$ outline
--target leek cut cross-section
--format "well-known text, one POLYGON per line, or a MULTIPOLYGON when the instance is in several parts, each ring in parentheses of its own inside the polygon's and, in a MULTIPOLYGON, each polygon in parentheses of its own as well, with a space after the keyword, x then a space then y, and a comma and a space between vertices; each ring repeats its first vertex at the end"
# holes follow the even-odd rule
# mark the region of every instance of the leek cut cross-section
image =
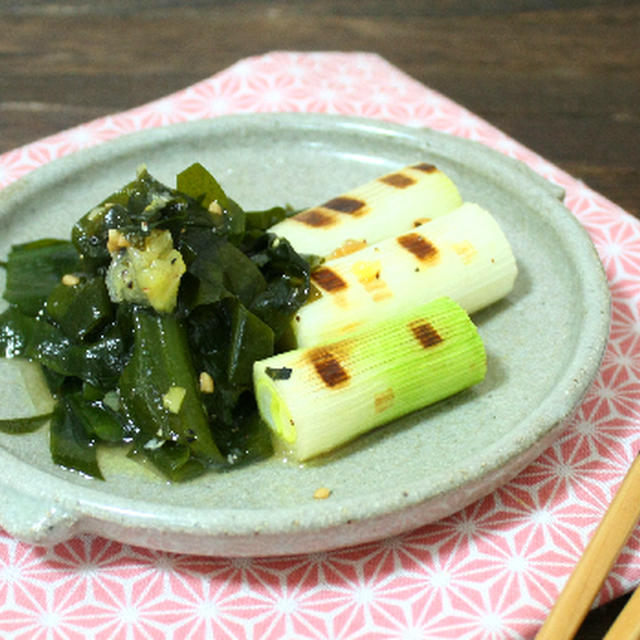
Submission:
POLYGON ((462 198, 457 188, 448 176, 431 164, 418 163, 378 178, 331 199, 320 205, 301 212, 274 225, 270 230, 279 236, 287 238, 297 252, 332 258, 412 228, 416 225, 445 214, 462 205, 462 198))
POLYGON ((319 294, 298 310, 291 324, 291 346, 304 347, 341 337, 371 318, 380 318, 441 296, 451 297, 470 314, 506 296, 513 287, 517 272, 516 262, 508 240, 493 216, 477 204, 465 203, 453 212, 354 253, 325 263, 310 275, 319 294))
POLYGON ((402 311, 384 321, 371 321, 361 329, 338 341, 282 353, 254 363, 254 385, 260 413, 271 429, 278 449, 301 461, 329 451, 380 425, 445 398, 481 381, 486 373, 486 354, 478 331, 464 310, 450 298, 443 297, 402 311))

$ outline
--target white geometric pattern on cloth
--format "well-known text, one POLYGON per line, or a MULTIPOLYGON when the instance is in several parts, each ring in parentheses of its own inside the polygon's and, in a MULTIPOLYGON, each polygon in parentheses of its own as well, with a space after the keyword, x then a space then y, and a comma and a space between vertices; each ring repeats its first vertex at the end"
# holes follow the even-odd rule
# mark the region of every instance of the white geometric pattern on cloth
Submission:
MULTIPOLYGON (((138 108, 81 125, 0 156, 0 188, 46 162, 129 132, 166 124, 242 112, 296 111, 348 114, 437 129, 482 142, 527 164, 566 189, 566 204, 590 233, 606 269, 612 292, 612 324, 609 344, 598 376, 561 438, 507 485, 448 518, 404 535, 350 549, 288 558, 252 559, 206 558, 145 550, 85 534, 48 550, 27 546, 0 532, 0 638, 299 638, 498 639, 530 637, 542 622, 597 525, 640 444, 640 223, 627 213, 460 106, 420 84, 374 54, 277 52, 244 60, 213 77, 177 93, 138 108)), ((620 595, 640 582, 640 534, 635 531, 603 587, 598 603, 620 595)))

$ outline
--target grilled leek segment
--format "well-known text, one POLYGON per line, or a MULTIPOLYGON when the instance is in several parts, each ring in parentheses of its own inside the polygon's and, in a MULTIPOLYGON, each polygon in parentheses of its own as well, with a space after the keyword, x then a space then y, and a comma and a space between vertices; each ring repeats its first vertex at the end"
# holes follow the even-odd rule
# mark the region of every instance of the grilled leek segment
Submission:
POLYGON ((378 426, 456 393, 482 380, 486 373, 486 354, 478 331, 464 310, 450 298, 440 298, 427 303, 407 308, 385 320, 372 322, 341 340, 282 353, 254 363, 254 386, 260 413, 272 430, 276 446, 301 462, 333 449, 378 426))
POLYGON ((469 313, 489 305, 508 294, 512 289, 517 272, 516 263, 509 243, 497 222, 489 212, 474 203, 465 203, 453 212, 352 254, 327 262, 312 272, 311 278, 319 293, 298 310, 291 324, 291 347, 305 347, 340 338, 372 318, 383 318, 400 309, 409 308, 442 296, 450 296, 469 313))
POLYGON ((274 225, 270 231, 289 240, 297 252, 331 258, 339 256, 407 230, 426 221, 448 213, 462 204, 462 199, 456 186, 444 173, 431 164, 419 163, 385 175, 351 190, 320 205, 299 213, 274 225))

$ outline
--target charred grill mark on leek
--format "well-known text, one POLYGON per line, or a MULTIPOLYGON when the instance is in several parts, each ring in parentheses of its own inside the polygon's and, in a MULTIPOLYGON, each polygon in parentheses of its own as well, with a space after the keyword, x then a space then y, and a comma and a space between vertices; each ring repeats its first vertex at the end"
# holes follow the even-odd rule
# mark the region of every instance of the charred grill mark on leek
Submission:
POLYGON ((330 227, 338 223, 337 217, 333 214, 323 211, 318 208, 314 208, 295 215, 291 219, 295 221, 315 228, 330 227))
POLYGON ((326 386, 333 388, 348 382, 351 377, 334 353, 323 348, 319 348, 309 351, 309 358, 312 363, 317 374, 326 386))
POLYGON ((399 237, 398 242, 401 246, 421 261, 435 261, 437 258, 439 253, 437 247, 428 240, 417 233, 410 233, 399 237))
POLYGON ((366 202, 360 199, 346 196, 340 196, 330 200, 322 205, 322 207, 330 210, 351 215, 359 216, 365 214, 366 202))
POLYGON ((434 173, 438 171, 437 167, 435 165, 428 163, 425 162, 412 165, 412 168, 421 171, 425 173, 434 173))
POLYGON ((413 334, 422 347, 426 349, 430 348, 442 342, 442 338, 434 327, 426 320, 419 319, 413 321, 408 325, 413 334))
POLYGON ((334 293, 347 287, 347 283, 336 273, 331 269, 327 267, 321 267, 311 272, 311 279, 319 286, 327 292, 334 293))
POLYGON ((395 188, 403 189, 415 184, 416 180, 410 176, 405 173, 399 172, 397 173, 389 174, 378 179, 382 182, 395 188))
POLYGON ((395 394, 393 388, 389 387, 389 388, 375 396, 374 401, 375 413, 381 413, 391 408, 395 399, 395 394))

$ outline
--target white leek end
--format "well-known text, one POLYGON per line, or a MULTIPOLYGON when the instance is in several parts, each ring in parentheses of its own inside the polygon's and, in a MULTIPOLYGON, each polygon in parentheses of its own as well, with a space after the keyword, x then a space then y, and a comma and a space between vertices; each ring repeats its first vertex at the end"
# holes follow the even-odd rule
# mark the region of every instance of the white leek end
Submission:
POLYGON ((395 312, 444 296, 451 297, 469 313, 487 306, 507 295, 512 289, 518 271, 509 242, 491 214, 476 204, 466 203, 453 212, 394 237, 324 264, 312 273, 312 280, 319 293, 299 310, 292 322, 293 344, 298 347, 311 346, 341 337, 372 318, 383 318, 395 312))
POLYGON ((271 227, 270 231, 287 239, 299 253, 314 254, 323 257, 336 257, 404 231, 449 212, 462 204, 462 199, 455 184, 443 173, 431 164, 419 163, 380 177, 370 182, 353 189, 320 205, 299 213, 271 227))
POLYGON ((254 363, 254 386, 260 413, 272 430, 277 446, 301 461, 329 451, 378 426, 456 393, 482 380, 486 372, 486 354, 477 330, 463 309, 448 297, 401 311, 384 322, 370 322, 362 329, 341 340, 315 347, 289 351, 254 363))

